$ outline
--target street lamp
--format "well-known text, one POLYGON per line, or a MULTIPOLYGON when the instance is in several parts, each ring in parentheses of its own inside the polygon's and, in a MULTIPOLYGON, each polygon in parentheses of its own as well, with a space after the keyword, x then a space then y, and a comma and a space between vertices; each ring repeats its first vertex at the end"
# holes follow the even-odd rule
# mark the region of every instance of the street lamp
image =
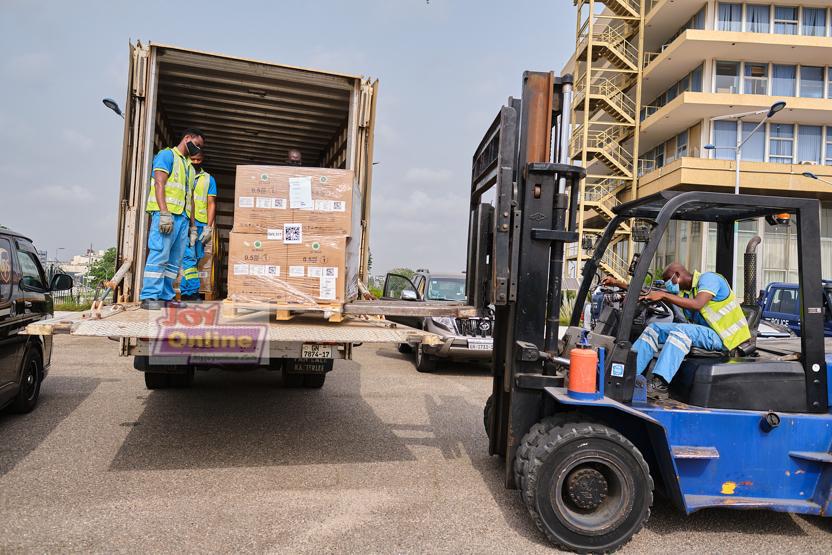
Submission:
MULTIPOLYGON (((703 147, 707 150, 713 150, 722 149, 733 150, 735 154, 735 181, 734 194, 740 194, 740 180, 741 178, 740 167, 742 148, 759 129, 771 118, 786 107, 786 101, 778 101, 773 104, 767 109, 715 117, 711 118, 711 122, 732 119, 737 119, 737 139, 736 146, 732 147, 726 146, 717 146, 713 144, 708 144, 703 147), (747 137, 743 138, 742 122, 745 117, 760 115, 765 116, 747 137)), ((734 223, 733 269, 732 272, 733 276, 732 283, 733 288, 736 292, 738 278, 737 264, 738 260, 738 222, 734 223)))
POLYGON ((803 176, 812 179, 819 181, 828 185, 832 185, 832 181, 830 181, 826 179, 821 178, 815 174, 807 171, 802 173, 803 176))
POLYGON ((104 98, 102 101, 105 106, 111 110, 124 119, 124 115, 121 110, 117 102, 110 98, 104 98))

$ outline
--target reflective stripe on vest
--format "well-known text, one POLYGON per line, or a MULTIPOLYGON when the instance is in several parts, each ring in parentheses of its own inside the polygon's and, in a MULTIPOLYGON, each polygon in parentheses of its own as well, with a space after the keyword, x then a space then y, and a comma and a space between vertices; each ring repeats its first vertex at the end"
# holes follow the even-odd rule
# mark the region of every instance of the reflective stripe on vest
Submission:
MULTIPOLYGON (((194 177, 192 188, 194 202, 195 220, 204 224, 208 224, 208 193, 211 177, 209 173, 202 171, 194 177)), ((190 216, 189 210, 187 213, 190 216)))
MULTIPOLYGON (((729 289, 729 294, 727 298, 721 301, 716 301, 713 297, 700 311, 701 316, 720 337, 726 349, 730 351, 751 338, 749 327, 743 311, 733 291, 729 289)), ((698 292, 699 272, 694 272, 692 292, 694 298, 698 292)))
MULTIPOLYGON (((173 161, 172 170, 165 185, 165 199, 167 206, 169 212, 173 214, 182 214, 186 207, 189 198, 188 183, 190 162, 174 148, 168 148, 173 154, 173 161)), ((160 209, 156 199, 155 179, 151 176, 149 197, 147 202, 146 211, 151 212, 159 211, 160 209)))

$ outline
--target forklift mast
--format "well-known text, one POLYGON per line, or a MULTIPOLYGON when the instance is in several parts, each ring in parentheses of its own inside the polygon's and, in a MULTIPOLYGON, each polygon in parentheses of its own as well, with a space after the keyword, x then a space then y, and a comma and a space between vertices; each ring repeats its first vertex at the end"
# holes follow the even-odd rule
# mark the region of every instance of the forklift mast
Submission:
POLYGON ((546 359, 557 355, 564 252, 565 244, 577 241, 577 203, 579 184, 585 173, 583 168, 569 164, 568 150, 572 88, 572 76, 556 77, 550 72, 525 72, 521 99, 510 98, 501 109, 474 153, 472 167, 467 274, 468 303, 483 311, 492 305, 495 314, 493 366, 493 418, 489 419, 490 453, 504 456, 506 463, 506 485, 513 488, 512 461, 521 438, 544 413, 542 387, 562 384, 562 377, 555 377, 553 367, 543 364, 546 359), (484 196, 493 192, 493 205, 484 201, 484 196))

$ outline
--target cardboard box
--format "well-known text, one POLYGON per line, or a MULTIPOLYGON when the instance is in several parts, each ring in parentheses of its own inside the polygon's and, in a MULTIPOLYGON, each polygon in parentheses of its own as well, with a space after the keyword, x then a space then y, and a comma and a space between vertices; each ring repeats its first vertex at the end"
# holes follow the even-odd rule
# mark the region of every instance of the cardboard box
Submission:
POLYGON ((307 168, 291 166, 237 166, 235 185, 235 203, 233 231, 247 233, 269 233, 276 234, 283 224, 296 224, 302 228, 303 233, 320 236, 329 235, 350 236, 354 234, 352 213, 354 208, 354 175, 353 171, 323 168, 307 168))
POLYGON ((239 302, 273 303, 286 305, 313 306, 324 304, 342 304, 354 297, 357 261, 348 260, 346 236, 319 236, 305 235, 299 242, 286 242, 262 233, 243 233, 231 231, 229 244, 228 299, 239 302))
POLYGON ((198 261, 197 265, 200 281, 200 287, 199 292, 208 295, 214 295, 216 292, 215 282, 216 284, 216 277, 213 270, 214 266, 214 253, 213 255, 214 240, 211 243, 205 246, 204 256, 198 261))

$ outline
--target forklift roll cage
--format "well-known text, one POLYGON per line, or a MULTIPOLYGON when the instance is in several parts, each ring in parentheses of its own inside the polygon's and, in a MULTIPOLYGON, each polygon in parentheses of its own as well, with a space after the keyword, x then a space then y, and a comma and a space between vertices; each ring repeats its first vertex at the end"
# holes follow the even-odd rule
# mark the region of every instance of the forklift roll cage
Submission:
MULTIPOLYGON (((654 225, 648 241, 640 255, 632 275, 631 286, 645 283, 657 248, 669 224, 674 221, 715 222, 717 227, 716 271, 732 283, 735 222, 788 212, 796 222, 801 316, 801 329, 806 330, 801 337, 801 362, 805 371, 807 408, 812 413, 827 413, 829 405, 823 329, 823 292, 820 262, 821 258, 819 224, 820 205, 816 199, 703 192, 671 192, 665 191, 617 206, 614 210, 616 215, 607 227, 597 243, 592 257, 586 261, 576 303, 571 316, 570 326, 578 326, 584 305, 600 261, 620 224, 634 218, 653 221, 654 225)), ((622 316, 616 339, 617 344, 628 343, 638 303, 638 294, 626 295, 622 310, 622 316)))

